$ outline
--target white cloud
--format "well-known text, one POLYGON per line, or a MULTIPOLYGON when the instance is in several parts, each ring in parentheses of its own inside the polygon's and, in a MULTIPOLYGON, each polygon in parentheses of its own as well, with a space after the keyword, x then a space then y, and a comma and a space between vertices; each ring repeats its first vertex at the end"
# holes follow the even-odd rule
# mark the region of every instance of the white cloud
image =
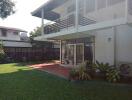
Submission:
POLYGON ((33 17, 31 14, 31 12, 35 10, 36 9, 45 2, 48 0, 15 0, 16 6, 16 13, 3 20, 1 18, 0 21, 0 26, 5 26, 19 28, 23 29, 29 32, 31 31, 36 27, 41 25, 41 19, 36 17, 33 17))

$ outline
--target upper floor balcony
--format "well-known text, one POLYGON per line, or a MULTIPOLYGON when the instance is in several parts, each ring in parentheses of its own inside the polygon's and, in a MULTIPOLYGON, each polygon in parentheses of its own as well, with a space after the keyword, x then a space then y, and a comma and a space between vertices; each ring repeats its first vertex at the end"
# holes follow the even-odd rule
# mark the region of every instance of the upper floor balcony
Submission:
POLYGON ((51 0, 45 4, 41 7, 32 13, 33 16, 41 17, 42 18, 42 26, 44 26, 43 30, 42 28, 43 34, 47 34, 65 32, 82 32, 84 31, 97 29, 101 28, 110 27, 123 24, 130 23, 132 22, 132 0, 51 0), (44 20, 43 19, 51 20, 50 21, 50 22, 43 25, 44 20))

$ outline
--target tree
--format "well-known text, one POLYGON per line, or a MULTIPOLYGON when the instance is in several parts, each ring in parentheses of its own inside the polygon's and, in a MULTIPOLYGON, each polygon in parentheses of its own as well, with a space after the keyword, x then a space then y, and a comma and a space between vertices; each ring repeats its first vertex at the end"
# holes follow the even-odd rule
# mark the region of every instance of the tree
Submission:
POLYGON ((6 57, 5 54, 3 47, 2 41, 0 41, 0 64, 4 62, 6 57))
POLYGON ((41 35, 41 27, 38 27, 29 33, 31 38, 33 39, 33 38, 41 35))
POLYGON ((0 0, 0 16, 2 19, 6 18, 10 15, 16 12, 14 10, 15 5, 14 2, 13 2, 10 0, 0 0))
POLYGON ((0 42, 0 53, 4 53, 3 46, 3 42, 1 40, 0 42))

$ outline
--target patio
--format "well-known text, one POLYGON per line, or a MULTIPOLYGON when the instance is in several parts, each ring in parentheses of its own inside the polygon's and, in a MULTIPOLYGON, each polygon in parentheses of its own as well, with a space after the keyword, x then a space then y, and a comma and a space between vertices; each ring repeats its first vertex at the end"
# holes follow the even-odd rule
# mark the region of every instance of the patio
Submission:
POLYGON ((30 65, 30 67, 31 67, 38 70, 44 71, 51 74, 58 76, 63 78, 68 79, 69 75, 70 68, 62 67, 64 66, 59 65, 59 62, 55 62, 51 63, 46 63, 38 64, 30 65))

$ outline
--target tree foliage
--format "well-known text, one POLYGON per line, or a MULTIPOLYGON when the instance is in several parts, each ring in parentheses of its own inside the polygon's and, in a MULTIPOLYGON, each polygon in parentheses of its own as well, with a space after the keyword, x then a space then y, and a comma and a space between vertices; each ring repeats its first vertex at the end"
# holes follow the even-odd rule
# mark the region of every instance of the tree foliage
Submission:
POLYGON ((6 58, 5 53, 3 47, 2 41, 0 41, 0 64, 4 62, 6 58))
POLYGON ((0 42, 0 53, 3 53, 4 55, 3 45, 1 40, 0 42))
POLYGON ((29 33, 31 38, 33 38, 41 35, 41 27, 38 27, 29 33))
POLYGON ((7 18, 7 17, 15 12, 14 9, 15 5, 13 1, 9 0, 0 0, 0 16, 2 19, 7 18))

